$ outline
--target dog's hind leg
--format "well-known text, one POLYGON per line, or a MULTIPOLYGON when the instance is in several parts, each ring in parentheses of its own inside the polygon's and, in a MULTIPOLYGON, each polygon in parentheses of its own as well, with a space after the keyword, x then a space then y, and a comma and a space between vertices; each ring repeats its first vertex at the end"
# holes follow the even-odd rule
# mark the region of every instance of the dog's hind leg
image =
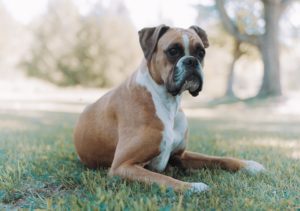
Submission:
POLYGON ((260 164, 254 161, 242 160, 236 158, 224 157, 210 156, 192 152, 186 151, 185 151, 180 154, 179 154, 172 156, 170 161, 173 165, 177 165, 184 168, 198 169, 201 168, 207 168, 211 169, 216 168, 220 168, 225 170, 234 172, 240 170, 245 170, 249 172, 254 174, 264 170, 266 169, 260 164))

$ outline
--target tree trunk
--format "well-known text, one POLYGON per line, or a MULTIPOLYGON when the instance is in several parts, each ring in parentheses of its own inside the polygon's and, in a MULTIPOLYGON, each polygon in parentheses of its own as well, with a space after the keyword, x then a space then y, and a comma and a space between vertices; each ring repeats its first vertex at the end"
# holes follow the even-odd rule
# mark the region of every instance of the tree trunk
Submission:
POLYGON ((260 45, 259 43, 259 48, 263 62, 264 66, 264 73, 261 87, 258 93, 257 97, 272 96, 279 96, 282 94, 281 85, 280 71, 279 54, 279 44, 278 40, 279 30, 280 6, 280 0, 263 0, 264 5, 265 27, 265 33, 262 35, 260 45))
POLYGON ((234 46, 233 58, 232 62, 229 67, 229 72, 227 80, 227 84, 226 88, 225 97, 231 97, 235 98, 235 95, 233 90, 234 78, 234 73, 235 65, 237 61, 243 53, 240 49, 240 44, 242 44, 238 41, 235 41, 234 46))

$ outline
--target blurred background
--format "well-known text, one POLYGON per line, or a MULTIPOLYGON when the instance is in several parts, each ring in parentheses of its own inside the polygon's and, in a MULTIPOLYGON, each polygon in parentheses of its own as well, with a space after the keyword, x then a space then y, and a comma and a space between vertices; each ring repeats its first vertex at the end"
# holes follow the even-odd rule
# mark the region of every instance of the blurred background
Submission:
POLYGON ((170 210, 176 209, 197 210, 202 209, 235 210, 300 210, 300 164, 300 0, 74 0, 0 0, 0 210, 15 210, 19 208, 57 210, 80 210, 141 210, 145 209, 170 210), (227 174, 217 171, 181 172, 174 169, 167 174, 186 181, 202 181, 212 186, 212 192, 204 195, 175 194, 167 188, 146 187, 105 177, 107 170, 90 171, 78 162, 72 139, 73 129, 79 114, 87 104, 92 103, 135 71, 143 58, 138 39, 137 30, 162 24, 186 28, 197 24, 207 32, 210 44, 206 51, 203 91, 195 98, 184 92, 182 105, 189 122, 189 150, 211 155, 236 157, 260 162, 266 167, 267 173, 257 177, 227 174))
POLYGON ((142 53, 138 42, 137 31, 144 27, 155 26, 163 23, 169 26, 186 27, 197 24, 207 31, 210 43, 205 62, 205 80, 203 92, 196 99, 185 95, 183 105, 188 108, 214 106, 231 103, 240 106, 255 99, 273 99, 267 105, 277 112, 292 114, 300 114, 300 2, 296 0, 247 0, 243 1, 233 0, 154 0, 150 1, 142 0, 137 1, 129 0, 0 0, 0 109, 19 109, 77 112, 81 111, 83 106, 97 99, 111 87, 118 84, 132 73, 142 60, 142 53))

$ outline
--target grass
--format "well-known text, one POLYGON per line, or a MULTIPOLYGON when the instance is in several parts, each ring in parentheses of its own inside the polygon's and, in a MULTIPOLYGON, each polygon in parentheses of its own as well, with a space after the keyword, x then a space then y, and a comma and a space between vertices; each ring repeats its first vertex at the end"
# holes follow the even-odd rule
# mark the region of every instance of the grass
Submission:
POLYGON ((189 146, 190 150, 216 155, 226 155, 255 160, 264 164, 268 171, 264 174, 253 176, 240 172, 234 174, 219 170, 198 170, 182 172, 177 169, 169 169, 166 174, 185 181, 196 182, 204 182, 212 188, 208 193, 193 194, 189 192, 181 193, 176 193, 169 189, 155 185, 149 186, 135 182, 127 182, 116 177, 111 179, 107 175, 107 169, 91 170, 84 167, 77 159, 72 142, 72 130, 78 114, 43 112, 29 112, 1 111, 0 116, 0 207, 5 209, 26 208, 33 209, 37 208, 61 210, 196 210, 204 209, 209 210, 295 210, 300 209, 300 166, 299 161, 300 147, 300 120, 296 118, 290 119, 272 118, 268 119, 263 116, 243 115, 235 116, 223 114, 219 116, 207 118, 189 118, 190 136, 189 146))

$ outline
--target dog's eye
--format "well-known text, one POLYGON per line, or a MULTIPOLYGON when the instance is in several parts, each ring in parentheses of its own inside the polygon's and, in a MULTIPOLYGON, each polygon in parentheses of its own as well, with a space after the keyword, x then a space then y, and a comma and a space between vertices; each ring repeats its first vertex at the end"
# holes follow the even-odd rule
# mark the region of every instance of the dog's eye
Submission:
POLYGON ((205 55, 205 50, 203 49, 199 49, 201 48, 197 49, 196 53, 199 58, 203 58, 205 55))
POLYGON ((178 48, 172 48, 168 50, 168 54, 173 57, 178 55, 179 53, 179 52, 178 48))

